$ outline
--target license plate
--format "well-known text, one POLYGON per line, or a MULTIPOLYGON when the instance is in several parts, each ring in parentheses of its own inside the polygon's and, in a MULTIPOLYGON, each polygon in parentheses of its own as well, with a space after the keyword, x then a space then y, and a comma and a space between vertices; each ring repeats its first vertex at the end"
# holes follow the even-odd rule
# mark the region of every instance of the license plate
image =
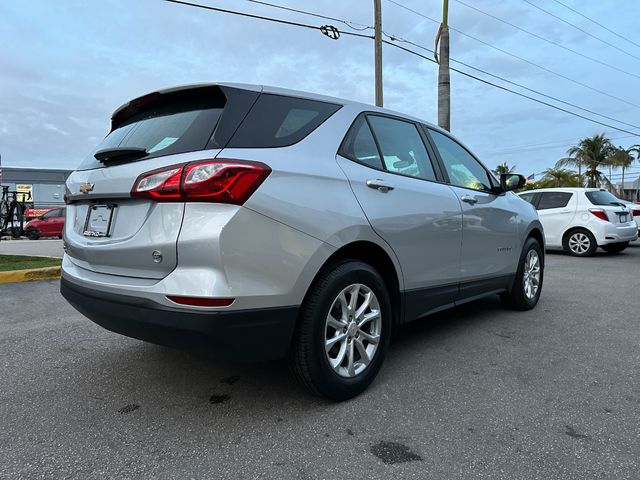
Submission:
POLYGON ((628 215, 626 214, 619 214, 619 219, 620 223, 625 223, 629 221, 628 219, 628 215))
POLYGON ((109 237, 113 216, 115 209, 115 205, 91 205, 88 210, 85 226, 83 233, 84 236, 93 237, 109 237))

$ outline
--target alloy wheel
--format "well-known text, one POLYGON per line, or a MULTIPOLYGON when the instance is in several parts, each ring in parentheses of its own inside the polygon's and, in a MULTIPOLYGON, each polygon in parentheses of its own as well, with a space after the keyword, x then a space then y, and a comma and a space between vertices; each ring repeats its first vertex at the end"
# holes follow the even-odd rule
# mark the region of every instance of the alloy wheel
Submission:
POLYGON ((536 251, 532 249, 528 253, 525 259, 523 281, 524 292, 526 297, 530 300, 534 299, 538 292, 540 283, 541 267, 540 257, 536 251))
POLYGON ((578 232, 571 235, 568 242, 569 247, 572 252, 579 255, 582 255, 588 251, 591 245, 590 240, 587 235, 581 232, 578 232))
POLYGON ((341 291, 333 301, 325 322, 324 335, 325 351, 329 364, 338 375, 349 378, 355 377, 365 371, 372 361, 379 346, 382 326, 382 319, 379 302, 373 291, 364 284, 357 283, 348 286, 341 291))

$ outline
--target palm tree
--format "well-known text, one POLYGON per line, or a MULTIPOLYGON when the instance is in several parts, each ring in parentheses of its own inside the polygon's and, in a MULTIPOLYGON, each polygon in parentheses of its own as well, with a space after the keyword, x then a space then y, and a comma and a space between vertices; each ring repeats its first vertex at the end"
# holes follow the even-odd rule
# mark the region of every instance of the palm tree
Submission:
POLYGON ((511 173, 515 170, 516 166, 509 167, 505 161, 503 164, 498 165, 495 169, 495 173, 499 174, 497 175, 511 173))
POLYGON ((595 187, 601 177, 601 173, 598 169, 599 166, 608 164, 612 155, 616 151, 610 140, 603 133, 584 138, 576 145, 567 150, 568 157, 560 160, 556 163, 556 167, 559 168, 570 166, 577 166, 579 176, 582 172, 582 167, 585 167, 585 175, 588 180, 588 187, 595 187))
POLYGON ((557 167, 555 168, 549 168, 544 171, 541 179, 536 184, 536 188, 567 187, 577 187, 582 186, 583 182, 582 176, 573 171, 557 167))
POLYGON ((640 153, 639 146, 635 145, 626 149, 620 146, 616 148, 614 152, 611 157, 611 164, 616 167, 621 168, 622 172, 622 176, 621 183, 622 185, 620 194, 624 194, 624 190, 625 170, 630 167, 635 159, 632 153, 640 153))

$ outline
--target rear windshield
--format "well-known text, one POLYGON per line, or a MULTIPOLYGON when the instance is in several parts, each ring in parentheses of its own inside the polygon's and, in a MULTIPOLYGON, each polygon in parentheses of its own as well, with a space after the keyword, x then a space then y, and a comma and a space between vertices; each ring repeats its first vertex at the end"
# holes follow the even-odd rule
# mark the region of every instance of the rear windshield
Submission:
POLYGON ((225 100, 223 95, 217 90, 198 89, 194 92, 178 92, 174 94, 160 95, 146 106, 136 109, 125 119, 121 121, 83 161, 77 169, 82 170, 104 167, 105 165, 94 158, 95 151, 115 147, 144 148, 148 153, 144 156, 124 157, 117 159, 117 165, 137 160, 200 150, 205 148, 223 111, 225 100))
POLYGON ((267 94, 262 94, 228 144, 228 148, 259 148, 282 147, 292 145, 302 140, 312 132, 341 107, 335 104, 312 100, 286 96, 267 94))
POLYGON ((607 191, 590 191, 585 193, 586 196, 593 205, 605 206, 608 205, 618 205, 623 202, 607 191))

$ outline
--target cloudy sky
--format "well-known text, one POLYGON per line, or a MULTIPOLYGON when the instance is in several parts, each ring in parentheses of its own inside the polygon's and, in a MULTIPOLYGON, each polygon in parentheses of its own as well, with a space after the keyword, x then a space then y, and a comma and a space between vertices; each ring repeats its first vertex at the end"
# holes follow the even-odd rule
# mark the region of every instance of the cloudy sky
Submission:
MULTIPOLYGON (((31 0, 27 2, 0 1, 0 152, 4 166, 74 168, 108 131, 111 112, 127 100, 156 89, 181 84, 211 81, 227 81, 268 84, 355 99, 369 103, 374 102, 373 40, 344 36, 335 42, 315 31, 198 9, 157 0, 31 0)), ((472 9, 457 0, 450 0, 451 58, 625 123, 639 126, 635 128, 568 107, 580 113, 626 130, 640 132, 640 38, 636 35, 640 3, 634 0, 600 1, 560 0, 565 4, 598 21, 638 46, 597 26, 554 0, 529 0, 534 4, 600 38, 602 42, 521 0, 463 0, 468 4, 595 60, 591 60, 535 38, 472 9)), ((585 121, 452 72, 452 129, 490 168, 505 161, 527 175, 549 168, 580 137, 606 131, 617 145, 640 143, 640 138, 585 121)), ((384 46, 384 106, 436 122, 436 65, 392 47, 384 46)), ((384 32, 432 48, 438 24, 408 11, 388 0, 382 0, 384 32)), ((328 1, 266 0, 273 3, 316 12, 370 26, 373 22, 373 0, 328 1)), ((262 6, 245 0, 202 0, 209 5, 319 25, 330 23, 348 30, 344 25, 262 6)), ((393 0, 436 20, 441 16, 441 0, 393 0)), ((477 75, 516 89, 481 73, 477 75)), ((640 162, 631 170, 640 172, 640 162)))

